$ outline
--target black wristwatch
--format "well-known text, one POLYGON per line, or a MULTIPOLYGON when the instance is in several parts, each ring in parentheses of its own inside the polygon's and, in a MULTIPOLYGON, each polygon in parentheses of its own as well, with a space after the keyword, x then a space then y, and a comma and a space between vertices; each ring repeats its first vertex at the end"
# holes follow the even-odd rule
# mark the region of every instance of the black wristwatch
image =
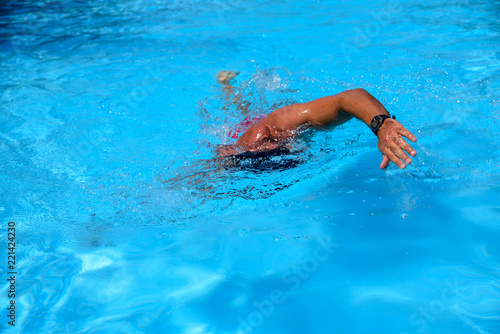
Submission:
MULTIPOLYGON (((384 122, 387 118, 391 118, 391 116, 387 115, 376 115, 372 120, 369 125, 372 132, 376 135, 378 131, 384 122)), ((392 116, 393 119, 395 119, 395 116, 392 116)))

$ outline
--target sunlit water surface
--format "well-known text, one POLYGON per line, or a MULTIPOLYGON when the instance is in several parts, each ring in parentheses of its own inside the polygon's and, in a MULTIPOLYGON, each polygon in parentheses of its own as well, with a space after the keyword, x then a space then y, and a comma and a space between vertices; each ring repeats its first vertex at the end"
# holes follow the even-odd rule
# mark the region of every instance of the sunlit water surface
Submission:
MULTIPOLYGON (((137 1, 95 1, 11 2, 1 5, 0 56, 0 197, 1 239, 7 240, 7 222, 16 222, 16 327, 9 326, 4 315, 0 325, 6 333, 500 333, 500 142, 499 133, 500 43, 500 1, 316 1, 137 1), (417 156, 408 169, 381 171, 375 137, 363 123, 354 120, 330 131, 305 131, 292 142, 293 166, 273 169, 225 168, 215 161, 214 146, 233 142, 227 135, 245 116, 266 114, 280 106, 326 96, 354 87, 366 88, 418 137, 417 156), (224 90, 214 79, 219 70, 239 70, 232 91, 224 90)), ((8 307, 8 286, 2 283, 0 293, 2 309, 8 307)), ((7 277, 7 251, 2 248, 0 274, 7 277)))

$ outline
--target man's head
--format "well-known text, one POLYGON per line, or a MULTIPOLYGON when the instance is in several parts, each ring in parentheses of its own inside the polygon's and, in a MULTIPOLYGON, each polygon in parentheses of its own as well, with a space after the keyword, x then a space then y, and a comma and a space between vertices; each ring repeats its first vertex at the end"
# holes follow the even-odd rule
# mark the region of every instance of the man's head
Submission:
POLYGON ((215 151, 216 151, 218 157, 222 158, 238 154, 242 152, 240 148, 236 145, 234 144, 232 145, 218 145, 215 147, 215 151))
POLYGON ((225 156, 220 155, 217 162, 226 169, 233 168, 240 170, 247 170, 257 172, 276 170, 284 170, 297 166, 300 162, 296 157, 290 156, 291 152, 287 147, 281 146, 270 150, 252 151, 246 151, 241 153, 225 155, 225 156))

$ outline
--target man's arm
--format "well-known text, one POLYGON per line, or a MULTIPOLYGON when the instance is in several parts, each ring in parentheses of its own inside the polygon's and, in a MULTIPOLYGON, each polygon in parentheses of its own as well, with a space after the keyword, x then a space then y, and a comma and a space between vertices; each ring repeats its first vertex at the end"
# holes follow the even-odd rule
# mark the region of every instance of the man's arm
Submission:
MULTIPOLYGON (((376 115, 389 115, 384 106, 364 89, 356 89, 304 103, 294 104, 278 109, 253 126, 239 139, 238 144, 243 147, 251 145, 264 137, 277 138, 304 125, 317 126, 323 126, 340 124, 347 121, 352 115, 368 125, 376 115)), ((397 121, 393 119, 386 119, 377 133, 379 150, 384 155, 380 168, 386 169, 391 161, 403 170, 412 160, 404 151, 413 156, 417 155, 414 149, 402 138, 403 136, 415 143, 417 138, 397 121)))
MULTIPOLYGON (((378 115, 390 115, 382 104, 364 89, 355 89, 340 93, 331 97, 326 97, 324 103, 321 99, 310 102, 309 108, 315 111, 310 114, 312 124, 324 125, 341 120, 340 115, 344 112, 357 118, 369 125, 373 118, 378 115)), ((413 161, 405 152, 412 156, 416 156, 416 151, 401 137, 405 137, 411 141, 416 143, 417 138, 400 123, 393 119, 386 119, 377 133, 378 141, 378 148, 383 155, 383 159, 380 168, 384 169, 388 167, 391 161, 396 164, 399 168, 403 169, 413 161)))

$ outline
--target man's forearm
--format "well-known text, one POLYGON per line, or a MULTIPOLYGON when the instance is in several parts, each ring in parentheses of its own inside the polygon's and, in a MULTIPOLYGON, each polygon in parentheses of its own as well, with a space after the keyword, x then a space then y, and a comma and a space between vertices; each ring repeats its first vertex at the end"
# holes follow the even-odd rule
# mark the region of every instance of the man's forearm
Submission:
POLYGON ((364 89, 354 89, 339 94, 339 109, 359 119, 368 125, 369 125, 373 118, 378 115, 389 115, 389 114, 383 105, 375 98, 364 89))
POLYGON ((381 103, 365 90, 360 88, 342 92, 338 94, 319 99, 303 104, 303 108, 308 112, 308 118, 302 121, 308 121, 317 126, 324 126, 332 124, 340 124, 347 120, 345 115, 352 116, 360 120, 369 125, 373 118, 378 115, 388 115, 387 111, 381 103))

